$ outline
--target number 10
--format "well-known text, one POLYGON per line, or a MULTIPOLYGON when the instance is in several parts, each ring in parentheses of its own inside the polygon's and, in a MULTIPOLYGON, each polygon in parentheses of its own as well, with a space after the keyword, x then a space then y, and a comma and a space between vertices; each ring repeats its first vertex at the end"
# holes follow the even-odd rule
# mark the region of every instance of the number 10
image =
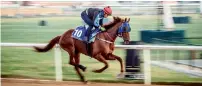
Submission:
POLYGON ((75 30, 76 32, 75 31, 74 36, 80 37, 82 34, 82 30, 75 30))

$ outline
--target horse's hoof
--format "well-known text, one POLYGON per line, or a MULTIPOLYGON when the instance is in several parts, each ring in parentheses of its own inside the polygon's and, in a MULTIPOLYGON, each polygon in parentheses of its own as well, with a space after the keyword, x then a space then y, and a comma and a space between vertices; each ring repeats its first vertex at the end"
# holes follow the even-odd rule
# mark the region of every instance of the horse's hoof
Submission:
POLYGON ((87 67, 83 66, 84 65, 79 65, 79 67, 84 73, 86 71, 87 67))
POLYGON ((89 82, 83 78, 80 80, 85 84, 87 84, 89 82))
POLYGON ((85 72, 87 68, 88 67, 85 67, 81 69, 83 70, 81 71, 85 72))
POLYGON ((84 76, 81 76, 81 80, 80 78, 81 82, 82 82, 86 84, 86 83, 89 81, 85 80, 84 76))
POLYGON ((87 80, 82 82, 85 84, 88 84, 88 81, 87 80))
POLYGON ((117 75, 118 80, 119 79, 123 79, 125 77, 124 73, 121 73, 117 75))
POLYGON ((93 70, 92 72, 97 73, 101 73, 101 72, 97 70, 93 70))

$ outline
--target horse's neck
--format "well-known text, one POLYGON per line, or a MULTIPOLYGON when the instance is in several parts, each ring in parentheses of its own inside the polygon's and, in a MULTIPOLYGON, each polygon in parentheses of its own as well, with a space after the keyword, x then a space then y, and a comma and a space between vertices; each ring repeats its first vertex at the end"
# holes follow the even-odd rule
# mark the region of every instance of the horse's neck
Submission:
POLYGON ((111 41, 115 41, 115 40, 117 36, 117 31, 120 26, 120 25, 123 23, 119 22, 118 23, 114 25, 111 29, 107 30, 106 34, 107 32, 109 37, 110 36, 112 39, 111 41))

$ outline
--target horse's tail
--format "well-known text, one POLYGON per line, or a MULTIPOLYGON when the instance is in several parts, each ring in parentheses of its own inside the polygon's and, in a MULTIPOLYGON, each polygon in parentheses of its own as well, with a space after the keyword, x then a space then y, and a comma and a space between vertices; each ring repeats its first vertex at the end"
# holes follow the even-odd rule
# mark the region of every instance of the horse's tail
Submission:
POLYGON ((34 46, 34 49, 38 52, 46 52, 53 48, 56 43, 58 43, 61 36, 58 36, 54 38, 49 42, 50 43, 45 46, 46 47, 41 48, 43 47, 38 47, 34 46))

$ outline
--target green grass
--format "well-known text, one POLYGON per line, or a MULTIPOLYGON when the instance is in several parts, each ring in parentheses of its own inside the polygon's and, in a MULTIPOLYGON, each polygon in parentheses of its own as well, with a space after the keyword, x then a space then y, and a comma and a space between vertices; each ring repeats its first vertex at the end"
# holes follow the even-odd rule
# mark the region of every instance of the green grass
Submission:
MULTIPOLYGON (((5 76, 9 77, 16 76, 20 76, 32 78, 53 79, 55 78, 54 59, 53 51, 52 51, 45 53, 37 53, 32 51, 32 49, 28 48, 14 48, 2 47, 2 75, 5 76)), ((81 58, 81 64, 87 66, 87 71, 83 74, 85 74, 87 80, 94 81, 99 81, 120 82, 129 82, 127 83, 135 82, 139 82, 139 80, 120 80, 116 79, 116 75, 120 73, 120 67, 118 62, 116 61, 107 61, 110 63, 110 67, 107 70, 100 74, 91 72, 94 69, 100 68, 104 65, 103 64, 92 58, 82 55, 81 58)), ((152 66, 152 81, 155 82, 199 82, 201 83, 202 78, 191 77, 185 74, 176 72, 171 70, 161 68, 152 66)), ((69 58, 66 52, 62 52, 63 56, 62 55, 63 74, 64 80, 79 80, 74 69, 71 65, 68 64, 69 60, 69 58)), ((116 50, 117 55, 124 57, 122 50, 116 50)))
MULTIPOLYGON (((77 26, 82 24, 81 22, 81 18, 77 17, 47 17, 45 18, 32 18, 12 19, 4 19, 3 17, 1 24, 1 30, 2 42, 29 42, 33 43, 38 42, 47 42, 54 37, 63 33, 68 29, 77 27, 77 26), (38 24, 40 20, 45 20, 48 22, 47 26, 38 26, 38 24)), ((157 20, 158 16, 132 16, 131 19, 130 24, 132 28, 131 37, 131 39, 136 41, 140 40, 139 33, 139 31, 147 29, 152 29, 150 30, 158 29, 158 22, 157 20)), ((178 24, 176 25, 176 29, 181 29, 186 30, 186 37, 201 37, 200 33, 202 33, 201 26, 202 20, 200 19, 195 15, 190 15, 193 16, 190 24, 178 24)), ((190 40, 197 44, 202 44, 202 40, 190 40)), ((118 39, 116 42, 117 43, 121 42, 123 40, 119 38, 118 39)))
MULTIPOLYGON (((74 28, 81 24, 80 17, 46 17, 44 18, 32 18, 12 19, 14 18, 6 19, 2 18, 1 25, 1 42, 8 42, 29 43, 46 43, 54 37, 63 33, 70 28, 74 28), (38 26, 39 20, 44 20, 48 21, 47 26, 38 26)), ((35 78, 51 79, 55 78, 54 56, 52 51, 45 53, 38 53, 34 52, 29 48, 20 48, 18 47, 14 48, 2 47, 1 54, 2 77, 3 76, 9 77, 14 76, 19 76, 35 78)), ((119 80, 114 77, 119 73, 120 69, 119 63, 116 61, 110 61, 110 66, 107 70, 100 74, 92 73, 91 70, 98 68, 102 68, 103 64, 89 57, 82 55, 81 58, 81 64, 82 64, 88 67, 87 72, 84 73, 87 79, 93 81, 128 82, 136 82, 136 80, 119 80)), ((173 71, 152 66, 152 81, 155 82, 198 82, 202 83, 202 78, 191 77, 181 73, 173 71)), ((136 41, 140 39, 139 35, 139 31, 147 29, 153 29, 151 30, 157 29, 158 20, 157 22, 158 16, 131 16, 130 24, 132 28, 131 36, 132 40, 136 41)), ((200 37, 202 32, 201 27, 202 19, 198 19, 197 15, 192 15, 192 20, 190 24, 181 24, 176 25, 176 29, 182 29, 186 30, 186 37, 191 37, 195 36, 200 37)), ((63 76, 65 80, 79 80, 72 66, 68 65, 69 58, 67 53, 63 51, 62 61, 63 67, 63 76)), ((124 50, 115 50, 115 54, 122 57, 124 59, 124 50)), ((193 40, 190 42, 197 44, 202 44, 202 41, 198 40, 193 40)), ((122 39, 118 38, 116 44, 122 43, 122 39)), ((183 52, 182 56, 186 56, 186 52, 183 52)), ((155 53, 151 56, 155 57, 155 53)), ((157 51, 151 51, 154 53, 157 51)))

